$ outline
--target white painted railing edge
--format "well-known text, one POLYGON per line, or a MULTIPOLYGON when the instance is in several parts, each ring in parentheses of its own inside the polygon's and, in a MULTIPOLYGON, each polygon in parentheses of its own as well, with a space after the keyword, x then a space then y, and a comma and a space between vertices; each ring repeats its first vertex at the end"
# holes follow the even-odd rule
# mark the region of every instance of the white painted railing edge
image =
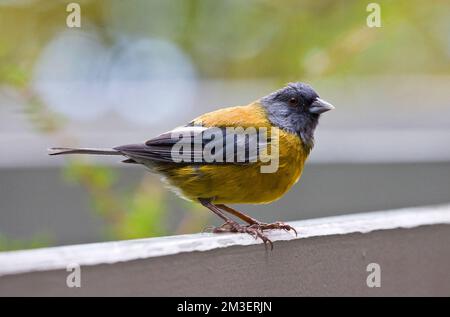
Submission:
MULTIPOLYGON (((76 264, 82 266, 90 265, 109 264, 176 254, 184 252, 204 251, 233 246, 243 246, 263 243, 246 234, 221 234, 200 233, 194 234, 141 239, 55 247, 18 251, 13 251, 0 253, 0 276, 29 272, 65 269, 70 265, 76 264)), ((298 236, 282 231, 272 231, 267 233, 272 241, 283 241, 309 238, 314 237, 355 233, 366 233, 378 230, 384 230, 402 228, 412 228, 425 225, 450 224, 450 204, 440 205, 364 213, 289 222, 298 232, 298 236)))

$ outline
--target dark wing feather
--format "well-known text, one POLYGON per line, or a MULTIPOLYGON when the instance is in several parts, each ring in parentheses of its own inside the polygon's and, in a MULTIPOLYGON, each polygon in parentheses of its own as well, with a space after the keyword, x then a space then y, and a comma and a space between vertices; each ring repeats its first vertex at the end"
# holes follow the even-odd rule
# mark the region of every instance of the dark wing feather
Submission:
POLYGON ((153 161, 167 163, 190 164, 194 163, 197 164, 247 164, 256 161, 259 152, 262 148, 267 146, 267 142, 257 142, 257 135, 251 135, 244 138, 226 136, 226 128, 207 128, 195 126, 185 126, 162 134, 142 144, 133 144, 116 147, 114 150, 118 151, 133 160, 142 163, 149 161, 153 161), (186 146, 183 150, 188 152, 182 152, 191 160, 182 162, 178 159, 174 158, 173 148, 176 144, 186 146), (206 146, 216 149, 215 157, 222 157, 222 161, 208 161, 203 158, 203 150, 206 146), (250 151, 249 142, 256 142, 257 147, 250 151), (194 146, 194 141, 198 141, 201 145, 194 146))

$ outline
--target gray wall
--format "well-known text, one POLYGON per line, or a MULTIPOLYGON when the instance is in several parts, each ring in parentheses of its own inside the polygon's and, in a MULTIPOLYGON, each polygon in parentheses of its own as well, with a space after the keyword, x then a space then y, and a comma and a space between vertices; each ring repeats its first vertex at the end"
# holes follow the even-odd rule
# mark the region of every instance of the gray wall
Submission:
MULTIPOLYGON (((436 204, 450 202, 450 163, 405 163, 401 164, 308 164, 301 180, 284 198, 270 205, 252 206, 238 206, 243 210, 264 221, 304 219, 358 212, 370 211, 412 206, 436 204)), ((14 238, 24 238, 31 237, 37 233, 48 233, 55 236, 57 244, 68 244, 100 241, 104 239, 103 223, 91 209, 87 193, 79 186, 65 182, 58 168, 22 168, 20 169, 0 169, 0 232, 14 238)), ((119 173, 118 185, 123 189, 132 189, 140 180, 142 173, 146 173, 145 169, 137 166, 118 169, 119 173)), ((171 213, 169 217, 174 227, 186 211, 176 196, 170 193, 167 198, 171 213)), ((210 216, 211 223, 219 223, 216 218, 205 209, 205 215, 210 216)))

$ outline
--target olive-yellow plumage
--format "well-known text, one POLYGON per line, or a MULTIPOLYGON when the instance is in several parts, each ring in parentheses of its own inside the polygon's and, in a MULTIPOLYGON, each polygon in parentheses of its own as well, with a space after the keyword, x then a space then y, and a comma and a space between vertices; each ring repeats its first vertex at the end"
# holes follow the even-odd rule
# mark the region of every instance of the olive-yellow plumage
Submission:
MULTIPOLYGON (((260 166, 265 163, 259 161, 252 164, 244 165, 229 164, 225 165, 196 165, 176 166, 163 164, 156 167, 158 171, 165 175, 168 183, 179 190, 181 195, 192 200, 200 198, 211 198, 214 203, 222 204, 229 203, 249 203, 253 204, 268 203, 278 199, 296 183, 301 175, 307 155, 300 138, 295 134, 276 128, 279 134, 279 166, 275 173, 261 173, 260 166)), ((271 125, 264 110, 258 101, 249 105, 226 108, 205 114, 193 120, 193 123, 208 127, 265 127, 271 129, 271 125)))

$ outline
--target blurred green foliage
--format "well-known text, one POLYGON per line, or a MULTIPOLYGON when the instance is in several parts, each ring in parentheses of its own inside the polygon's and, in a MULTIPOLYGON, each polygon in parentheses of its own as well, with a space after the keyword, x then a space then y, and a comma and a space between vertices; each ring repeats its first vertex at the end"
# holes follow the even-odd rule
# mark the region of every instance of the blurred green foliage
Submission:
POLYGON ((66 179, 81 185, 87 190, 91 197, 93 208, 105 221, 108 225, 108 229, 107 236, 112 239, 125 239, 138 238, 168 234, 165 219, 167 212, 164 201, 164 195, 161 188, 155 184, 145 176, 137 189, 131 193, 123 193, 113 189, 117 178, 115 171, 107 167, 89 165, 80 161, 73 160, 67 167, 64 172, 66 179))
POLYGON ((29 239, 12 239, 0 234, 0 251, 10 251, 27 249, 31 249, 45 247, 53 244, 53 240, 50 234, 36 234, 33 238, 29 239))
MULTIPOLYGON (((354 0, 243 0, 210 1, 206 0, 172 0, 160 1, 138 0, 123 1, 119 0, 81 1, 83 30, 95 30, 101 33, 106 43, 113 41, 117 36, 142 36, 167 39, 177 44, 190 56, 202 77, 241 78, 276 77, 283 81, 296 79, 307 76, 319 76, 331 72, 359 74, 395 73, 402 72, 410 73, 425 72, 446 73, 450 70, 448 41, 449 33, 450 2, 444 0, 424 1, 419 0, 375 1, 381 5, 382 28, 368 28, 366 24, 368 1, 354 0)), ((18 69, 28 70, 44 45, 61 30, 65 30, 66 6, 70 1, 57 1, 35 0, 23 5, 0 5, 0 65, 17 65, 18 69)), ((9 69, 0 69, 0 76, 21 82, 30 74, 11 75, 9 69)))

